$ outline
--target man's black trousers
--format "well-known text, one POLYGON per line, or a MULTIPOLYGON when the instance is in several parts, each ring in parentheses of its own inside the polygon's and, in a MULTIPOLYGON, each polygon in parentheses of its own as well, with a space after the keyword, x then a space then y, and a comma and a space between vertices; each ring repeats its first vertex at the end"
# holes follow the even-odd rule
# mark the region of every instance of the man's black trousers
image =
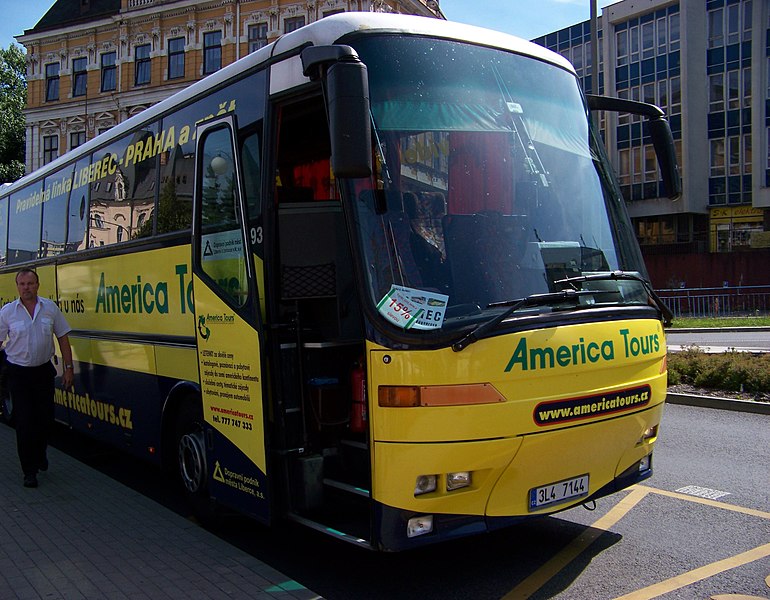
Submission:
POLYGON ((13 406, 13 415, 17 438, 17 449, 24 476, 35 475, 41 465, 45 464, 48 439, 54 420, 54 380, 56 373, 54 366, 49 362, 36 367, 24 367, 8 362, 6 366, 7 370, 7 383, 13 406))

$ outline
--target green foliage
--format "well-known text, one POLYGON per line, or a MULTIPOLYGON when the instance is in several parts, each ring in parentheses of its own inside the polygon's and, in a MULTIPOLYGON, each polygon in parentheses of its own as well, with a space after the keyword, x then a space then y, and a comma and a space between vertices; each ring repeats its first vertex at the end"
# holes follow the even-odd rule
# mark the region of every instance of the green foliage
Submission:
POLYGON ((693 318, 684 317, 675 319, 672 325, 671 329, 684 328, 709 328, 770 326, 770 315, 766 316, 740 317, 693 318))
POLYGON ((0 183, 12 182, 24 175, 25 133, 25 121, 23 110, 26 104, 27 90, 25 56, 20 46, 12 44, 6 49, 0 48, 0 183))
POLYGON ((757 355, 744 352, 731 352, 708 354, 696 347, 692 347, 680 352, 668 354, 668 369, 669 385, 687 384, 703 388, 736 392, 759 393, 770 393, 770 355, 766 354, 757 355))

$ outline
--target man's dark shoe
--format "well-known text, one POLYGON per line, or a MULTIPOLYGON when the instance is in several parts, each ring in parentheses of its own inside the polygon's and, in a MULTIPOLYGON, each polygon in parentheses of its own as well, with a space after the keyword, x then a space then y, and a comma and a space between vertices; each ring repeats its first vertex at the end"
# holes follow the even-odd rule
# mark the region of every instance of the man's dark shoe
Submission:
POLYGON ((30 488, 34 488, 38 487, 38 483, 37 478, 35 475, 28 475, 24 477, 24 484, 23 482, 24 487, 30 488))
POLYGON ((39 470, 44 472, 48 470, 49 464, 47 458, 48 457, 44 457, 40 463, 39 466, 39 470))

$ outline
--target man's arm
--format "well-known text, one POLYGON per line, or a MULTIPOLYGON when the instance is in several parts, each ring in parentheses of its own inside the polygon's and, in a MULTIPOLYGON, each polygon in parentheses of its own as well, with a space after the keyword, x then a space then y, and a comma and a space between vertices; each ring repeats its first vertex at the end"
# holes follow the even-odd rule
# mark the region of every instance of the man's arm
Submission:
POLYGON ((67 334, 57 337, 63 360, 63 373, 62 382, 65 389, 69 389, 73 386, 74 377, 71 346, 67 334))

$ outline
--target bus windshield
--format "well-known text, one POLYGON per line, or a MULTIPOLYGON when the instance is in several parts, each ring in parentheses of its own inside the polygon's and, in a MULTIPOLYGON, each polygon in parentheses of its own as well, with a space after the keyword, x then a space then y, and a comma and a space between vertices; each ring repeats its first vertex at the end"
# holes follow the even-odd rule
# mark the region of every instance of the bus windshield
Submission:
MULTIPOLYGON (((344 183, 352 201, 369 294, 383 319, 422 336, 484 320, 503 309, 500 305, 536 294, 588 286, 559 280, 618 271, 646 274, 621 197, 600 144, 596 143, 576 77, 568 71, 531 57, 457 42, 423 38, 374 36, 350 41, 368 68, 374 135, 376 171, 370 181, 352 180, 344 183)), ((598 277, 591 280, 598 294, 580 294, 582 306, 639 304, 647 301, 641 280, 605 281, 598 277)), ((560 308, 557 303, 528 303, 527 314, 560 308)))

